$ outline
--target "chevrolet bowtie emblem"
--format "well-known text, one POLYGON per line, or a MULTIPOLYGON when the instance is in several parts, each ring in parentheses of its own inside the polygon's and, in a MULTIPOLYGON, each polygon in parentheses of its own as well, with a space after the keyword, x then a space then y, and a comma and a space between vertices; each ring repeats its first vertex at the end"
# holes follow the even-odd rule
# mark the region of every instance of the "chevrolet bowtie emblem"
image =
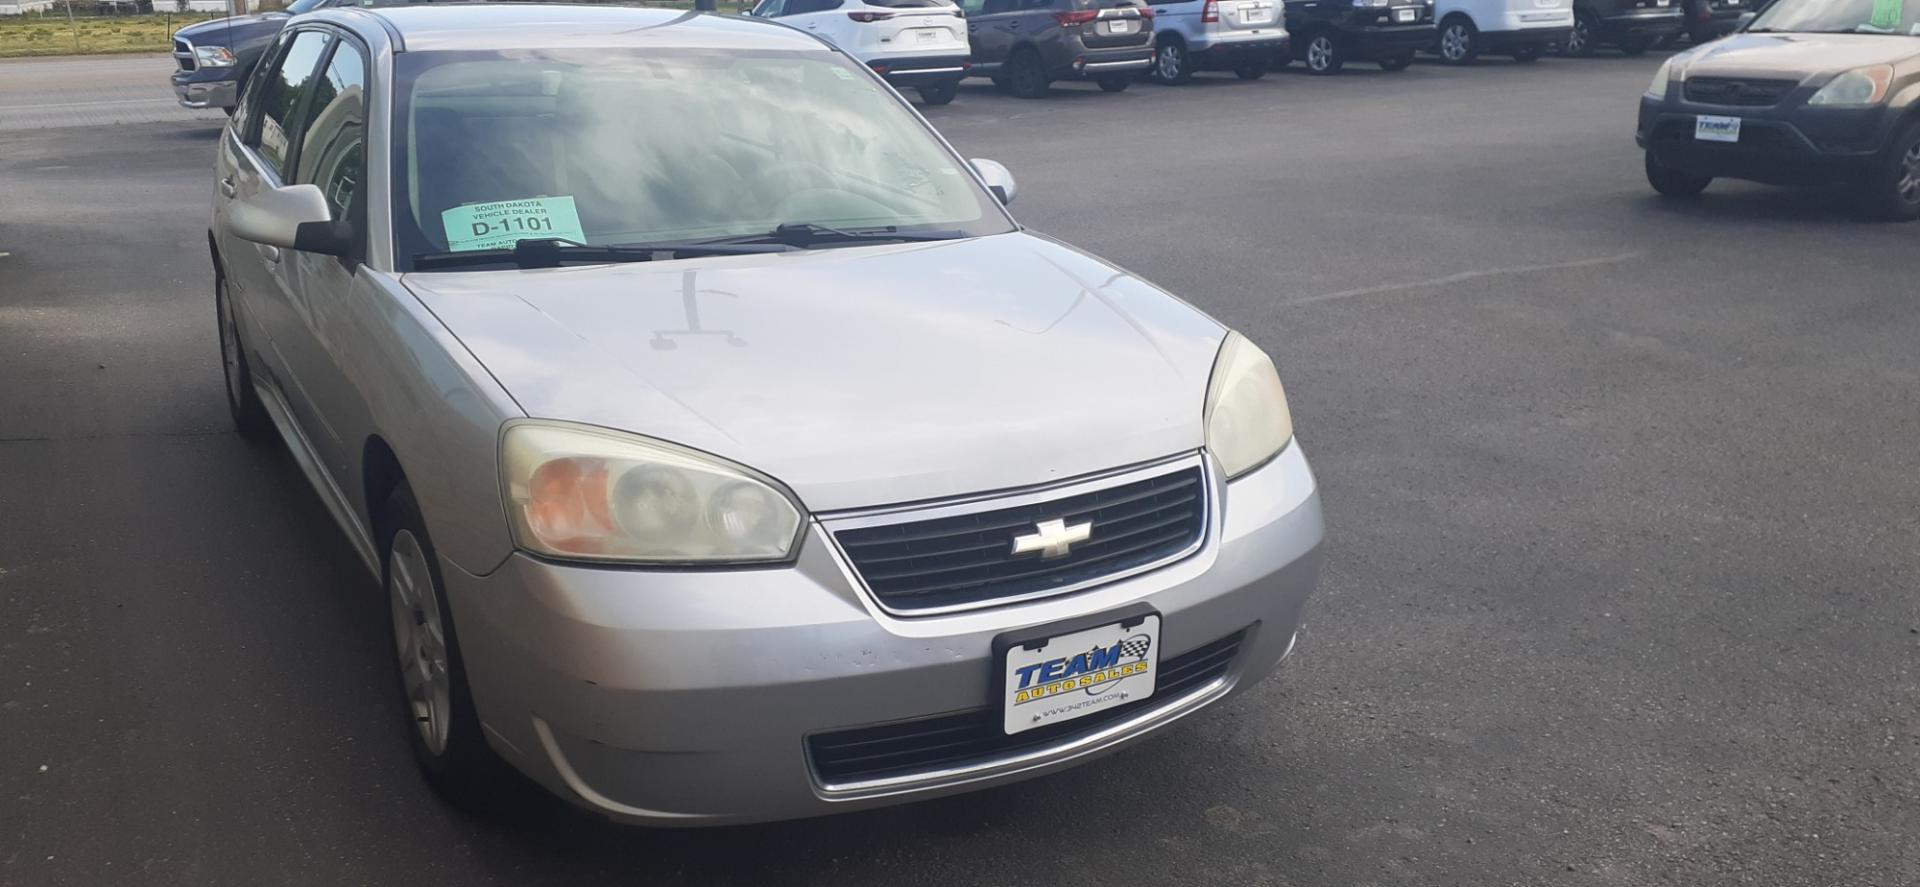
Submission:
POLYGON ((1066 556, 1074 544, 1088 540, 1091 536, 1091 522, 1081 523, 1069 526, 1062 520, 1049 520, 1037 523, 1035 534, 1016 536, 1013 541, 1012 554, 1017 555, 1040 552, 1042 559, 1054 559, 1066 556))

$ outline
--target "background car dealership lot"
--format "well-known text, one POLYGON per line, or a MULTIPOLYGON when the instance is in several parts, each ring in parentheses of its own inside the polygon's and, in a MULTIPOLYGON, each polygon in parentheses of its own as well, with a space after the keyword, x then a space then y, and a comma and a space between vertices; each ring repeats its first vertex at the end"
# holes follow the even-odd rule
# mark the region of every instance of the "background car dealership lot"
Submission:
MULTIPOLYGON (((432 799, 393 732, 383 601, 285 454, 243 446, 223 414, 203 228, 217 119, 167 108, 163 58, 92 70, 99 83, 62 117, 29 87, 52 61, 0 65, 0 269, 0 884, 1569 884, 1909 885, 1920 882, 1920 613, 1912 583, 1920 564, 1920 407, 1912 228, 1855 222, 1841 197, 1719 182, 1699 204, 1662 204, 1646 188, 1632 136, 1634 103, 1659 60, 1604 57, 1383 73, 1363 65, 1338 78, 1202 76, 1185 88, 1061 86, 1047 102, 1019 102, 976 83, 927 116, 966 154, 1004 161, 1021 181, 1017 218, 1132 268, 1241 329, 1275 354, 1324 489, 1330 528, 1327 572, 1298 655, 1274 680, 1135 749, 1068 773, 1000 790, 871 814, 726 831, 655 833, 612 827, 551 803, 509 824, 463 820, 432 799)), ((725 328, 725 302, 701 305, 705 328, 725 328)))

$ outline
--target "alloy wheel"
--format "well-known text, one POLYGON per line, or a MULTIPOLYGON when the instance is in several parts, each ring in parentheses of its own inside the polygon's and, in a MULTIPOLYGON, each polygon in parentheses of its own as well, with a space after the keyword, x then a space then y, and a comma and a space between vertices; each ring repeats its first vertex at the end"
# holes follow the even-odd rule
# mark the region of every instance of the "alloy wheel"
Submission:
POLYGON ((1184 66, 1184 60, 1178 46, 1169 43, 1160 47, 1156 57, 1157 75, 1163 82, 1172 83, 1178 80, 1184 66))
POLYGON ((1470 38, 1464 25, 1457 22, 1448 26, 1442 33, 1440 43, 1441 54, 1444 59, 1450 62, 1459 62, 1464 60, 1467 55, 1470 38))
POLYGON ((1569 55, 1579 55, 1584 53, 1588 50, 1590 35, 1587 22, 1583 19, 1577 19, 1573 28, 1567 39, 1565 50, 1569 55))
POLYGON ((1920 142, 1909 147, 1902 159, 1902 175, 1897 185, 1897 192, 1900 199, 1907 204, 1920 204, 1920 142))
POLYGON ((1324 71, 1331 67, 1332 60, 1335 52, 1332 39, 1324 34, 1315 37, 1309 45, 1307 61, 1309 68, 1315 71, 1324 71))
POLYGON ((410 530, 402 529, 394 537, 389 551, 388 587, 398 661, 410 716, 428 752, 437 756, 446 752, 452 716, 451 682, 444 621, 426 558, 419 541, 410 530))

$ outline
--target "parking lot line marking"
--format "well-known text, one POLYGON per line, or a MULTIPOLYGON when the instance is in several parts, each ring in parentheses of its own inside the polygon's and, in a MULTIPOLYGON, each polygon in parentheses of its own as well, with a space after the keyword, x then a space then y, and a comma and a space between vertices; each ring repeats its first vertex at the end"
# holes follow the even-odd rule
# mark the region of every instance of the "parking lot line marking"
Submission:
POLYGON ((1644 250, 1613 256, 1548 264, 1494 268, 1464 272, 1427 280, 1390 284, 1303 297, 1279 303, 1283 307, 1291 307, 1361 296, 1448 285, 1482 278, 1604 265, 1631 261, 1644 257, 1644 250))

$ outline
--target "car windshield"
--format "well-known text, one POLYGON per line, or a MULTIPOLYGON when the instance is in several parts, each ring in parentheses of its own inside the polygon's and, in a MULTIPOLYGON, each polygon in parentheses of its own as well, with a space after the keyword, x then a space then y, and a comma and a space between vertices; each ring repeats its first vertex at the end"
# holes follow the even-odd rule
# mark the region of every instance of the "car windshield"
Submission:
POLYGON ((1876 33, 1910 35, 1920 34, 1920 0, 1781 0, 1756 17, 1749 30, 1810 33, 1876 33))
POLYGON ((994 199, 893 93, 837 53, 595 49, 587 51, 420 52, 397 55, 392 144, 396 264, 413 271, 415 256, 506 248, 525 238, 597 245, 680 243, 766 234, 782 226, 829 226, 839 232, 881 232, 928 237, 983 236, 1015 229, 994 199))

